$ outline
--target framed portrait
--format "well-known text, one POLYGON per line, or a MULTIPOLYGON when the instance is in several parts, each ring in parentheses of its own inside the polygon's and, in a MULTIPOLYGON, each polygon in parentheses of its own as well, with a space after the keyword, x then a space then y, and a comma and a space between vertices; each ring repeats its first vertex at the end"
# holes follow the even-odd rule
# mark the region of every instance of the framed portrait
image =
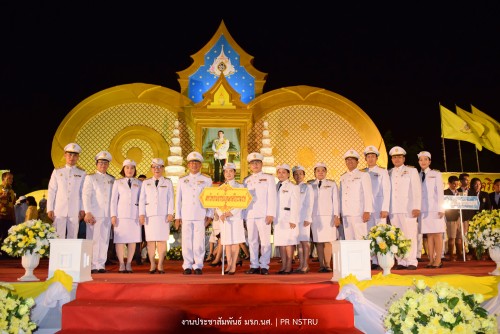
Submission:
POLYGON ((241 132, 239 128, 217 127, 204 127, 202 130, 202 154, 204 158, 204 162, 202 168, 202 172, 211 176, 215 184, 216 183, 223 182, 223 165, 227 162, 231 162, 235 164, 237 169, 236 172, 238 179, 241 172, 241 132))

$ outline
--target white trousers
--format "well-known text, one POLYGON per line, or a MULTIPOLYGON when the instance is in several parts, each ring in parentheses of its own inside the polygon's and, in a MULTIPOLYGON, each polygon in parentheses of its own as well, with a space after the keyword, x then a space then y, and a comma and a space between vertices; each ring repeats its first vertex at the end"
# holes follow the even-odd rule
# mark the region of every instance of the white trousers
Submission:
POLYGON ((362 240, 368 233, 368 228, 367 223, 364 223, 361 216, 343 216, 342 219, 344 230, 344 234, 345 240, 362 240))
POLYGON ((399 265, 407 266, 411 265, 418 266, 417 256, 417 244, 418 240, 417 236, 418 232, 418 227, 417 218, 413 218, 404 213, 390 214, 390 221, 392 225, 401 229, 405 238, 411 240, 411 245, 410 249, 405 258, 396 257, 399 265))
POLYGON ((269 266, 271 254, 271 245, 270 241, 271 231, 271 224, 267 225, 265 222, 265 218, 257 218, 253 219, 249 219, 245 222, 247 223, 248 238, 250 257, 250 268, 262 268, 269 269, 269 266), (260 251, 261 255, 259 259, 259 242, 260 244, 260 251))
POLYGON ((182 250, 183 262, 182 269, 202 269, 205 256, 205 228, 204 221, 194 221, 182 220, 182 250))
POLYGON ((78 217, 60 217, 56 216, 53 224, 60 239, 77 239, 78 235, 79 221, 78 217))
POLYGON ((92 240, 92 248, 93 252, 92 254, 91 269, 105 269, 105 263, 107 259, 107 255, 110 237, 111 225, 111 221, 110 217, 95 217, 96 223, 93 225, 86 223, 86 240, 92 240))

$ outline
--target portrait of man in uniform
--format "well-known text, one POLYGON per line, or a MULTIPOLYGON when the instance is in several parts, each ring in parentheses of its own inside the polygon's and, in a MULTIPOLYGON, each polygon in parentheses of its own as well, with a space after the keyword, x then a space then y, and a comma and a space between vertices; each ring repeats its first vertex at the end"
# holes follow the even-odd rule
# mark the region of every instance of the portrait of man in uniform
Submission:
POLYGON ((231 162, 236 164, 237 170, 237 174, 239 174, 240 161, 240 129, 234 128, 203 128, 202 133, 202 154, 205 160, 205 161, 202 167, 202 172, 208 174, 212 177, 214 183, 223 183, 225 182, 223 170, 223 166, 227 163, 231 162))

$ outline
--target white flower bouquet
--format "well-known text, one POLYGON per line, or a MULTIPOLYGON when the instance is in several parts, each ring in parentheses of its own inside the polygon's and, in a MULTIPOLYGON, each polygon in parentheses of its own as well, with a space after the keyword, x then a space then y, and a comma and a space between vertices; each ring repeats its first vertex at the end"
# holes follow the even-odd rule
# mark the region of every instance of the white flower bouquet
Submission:
POLYGON ((34 298, 23 298, 18 296, 13 293, 14 287, 7 283, 0 283, 0 332, 3 333, 15 334, 22 333, 31 333, 38 327, 35 323, 31 321, 30 316, 31 309, 35 304, 34 298))
POLYGON ((2 247, 1 249, 9 255, 16 257, 20 257, 29 252, 32 254, 38 254, 42 257, 48 257, 49 255, 50 244, 49 239, 53 239, 58 238, 55 228, 50 224, 43 222, 40 220, 30 220, 11 227, 8 232, 8 236, 3 241, 2 247))
POLYGON ((414 333, 497 333, 497 321, 495 315, 491 315, 479 304, 485 300, 482 294, 471 294, 460 288, 455 288, 443 282, 439 282, 432 288, 428 290, 423 280, 414 281, 415 289, 409 288, 402 297, 391 304, 384 319, 384 325, 388 332, 393 334, 414 333))
POLYGON ((364 238, 366 240, 371 240, 370 247, 371 253, 375 255, 378 254, 385 254, 390 251, 395 255, 402 257, 409 251, 411 244, 411 240, 405 238, 400 228, 387 224, 379 224, 372 227, 364 238))
POLYGON ((484 210, 478 213, 469 221, 469 225, 467 233, 467 243, 475 250, 477 259, 480 259, 482 255, 490 248, 494 246, 500 246, 500 210, 497 209, 493 210, 484 210))

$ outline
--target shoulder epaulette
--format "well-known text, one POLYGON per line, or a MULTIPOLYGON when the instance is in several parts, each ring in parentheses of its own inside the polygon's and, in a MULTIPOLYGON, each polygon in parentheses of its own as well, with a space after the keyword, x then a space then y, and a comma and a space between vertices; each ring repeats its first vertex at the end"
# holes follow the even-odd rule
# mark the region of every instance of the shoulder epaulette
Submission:
POLYGON ((378 165, 376 166, 382 169, 387 169, 381 166, 378 165))
POLYGON ((60 166, 62 167, 57 167, 56 170, 59 170, 65 168, 65 166, 60 166))
POLYGON ((364 169, 359 169, 360 172, 368 172, 368 168, 362 168, 364 169))
POLYGON ((345 172, 341 174, 341 176, 345 175, 347 172, 345 172))
POLYGON ((325 179, 332 182, 335 182, 335 180, 333 179, 325 179))
POLYGON ((306 183, 310 184, 314 183, 315 179, 311 179, 311 180, 306 181, 306 183))
POLYGON ((90 176, 95 175, 95 172, 87 174, 87 176, 90 176))
POLYGON ((440 172, 440 170, 436 169, 432 169, 433 171, 440 172))
POLYGON ((82 168, 78 166, 75 167, 80 170, 85 172, 86 171, 82 168))
POLYGON ((406 167, 411 168, 416 168, 413 166, 409 165, 405 165, 406 167))
POLYGON ((200 174, 211 179, 211 176, 207 174, 203 173, 200 174))
POLYGON ((243 180, 243 181, 250 177, 252 175, 247 175, 243 180))

